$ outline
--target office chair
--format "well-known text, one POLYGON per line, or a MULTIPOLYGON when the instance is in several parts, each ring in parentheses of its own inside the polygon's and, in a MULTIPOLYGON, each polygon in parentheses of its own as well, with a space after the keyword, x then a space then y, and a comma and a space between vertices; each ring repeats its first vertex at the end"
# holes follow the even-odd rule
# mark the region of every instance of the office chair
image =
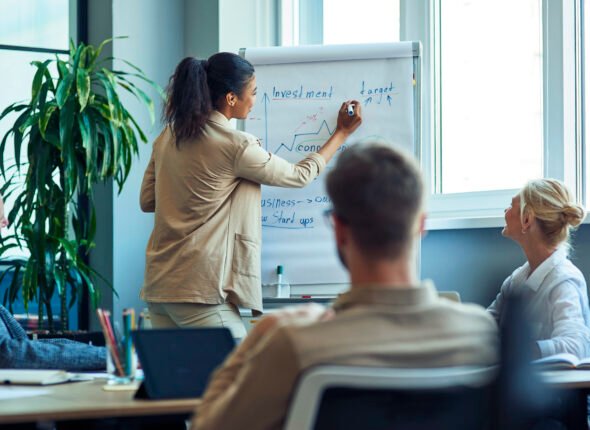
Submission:
POLYGON ((284 430, 364 429, 368 430, 395 429, 413 430, 430 429, 491 429, 493 424, 493 388, 498 368, 456 367, 425 369, 380 368, 326 365, 313 368, 303 374, 295 391, 284 430))

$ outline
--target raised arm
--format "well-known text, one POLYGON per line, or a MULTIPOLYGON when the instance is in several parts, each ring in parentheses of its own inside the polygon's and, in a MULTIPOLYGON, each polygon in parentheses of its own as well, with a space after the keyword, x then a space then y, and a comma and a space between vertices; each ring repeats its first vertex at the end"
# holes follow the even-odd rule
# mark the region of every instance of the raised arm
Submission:
POLYGON ((265 185, 298 188, 308 184, 319 175, 329 161, 346 140, 358 127, 362 121, 360 105, 357 101, 348 101, 343 103, 338 113, 337 126, 335 131, 321 148, 316 152, 311 153, 297 163, 293 164, 274 154, 265 151, 258 142, 250 142, 236 158, 234 168, 237 176, 265 185), (355 105, 354 115, 349 115, 347 110, 350 103, 355 105))

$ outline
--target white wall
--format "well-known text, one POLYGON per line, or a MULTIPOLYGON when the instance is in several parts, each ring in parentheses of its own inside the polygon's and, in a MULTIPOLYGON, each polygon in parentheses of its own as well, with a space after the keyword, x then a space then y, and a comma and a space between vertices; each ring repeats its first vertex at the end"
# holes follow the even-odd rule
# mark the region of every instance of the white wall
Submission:
MULTIPOLYGON (((148 138, 148 143, 139 147, 139 159, 135 160, 127 181, 120 195, 115 192, 113 196, 113 284, 119 295, 119 299, 114 301, 113 314, 118 316, 123 308, 128 307, 142 308, 143 304, 139 299, 139 291, 143 282, 143 272, 145 264, 145 247, 153 226, 153 215, 141 213, 139 206, 139 192, 144 171, 151 154, 152 142, 161 131, 160 115, 162 107, 162 100, 154 89, 148 87, 147 93, 155 100, 156 123, 152 125, 146 109, 131 94, 124 92, 121 100, 136 119, 148 138)), ((184 56, 184 0, 113 0, 113 35, 118 36, 128 36, 128 39, 116 40, 113 49, 114 58, 123 58, 141 68, 148 77, 164 88, 177 63, 184 56)), ((116 69, 123 66, 115 62, 116 69)))
POLYGON ((219 51, 219 0, 185 0, 184 30, 185 55, 203 59, 219 51))
MULTIPOLYGON (((113 296, 103 285, 101 306, 113 309, 114 315, 118 318, 123 307, 134 307, 140 311, 144 306, 139 297, 145 263, 145 247, 153 226, 153 214, 143 214, 139 208, 139 192, 143 174, 151 153, 152 142, 160 132, 161 126, 160 121, 162 102, 156 91, 144 84, 143 89, 154 99, 156 123, 152 125, 147 111, 132 95, 122 90, 121 95, 122 101, 144 131, 148 139, 148 144, 140 144, 139 157, 134 159, 131 171, 120 195, 116 185, 112 182, 95 187, 95 193, 98 219, 96 247, 91 254, 91 265, 110 281, 118 294, 118 298, 113 296)), ((96 44, 108 37, 127 36, 127 39, 115 39, 110 49, 114 56, 131 62, 143 70, 147 76, 164 88, 176 65, 184 55, 184 0, 89 0, 89 43, 96 44)), ((115 60, 113 68, 124 69, 125 65, 115 60)), ((97 328, 96 321, 92 321, 91 329, 97 328)))

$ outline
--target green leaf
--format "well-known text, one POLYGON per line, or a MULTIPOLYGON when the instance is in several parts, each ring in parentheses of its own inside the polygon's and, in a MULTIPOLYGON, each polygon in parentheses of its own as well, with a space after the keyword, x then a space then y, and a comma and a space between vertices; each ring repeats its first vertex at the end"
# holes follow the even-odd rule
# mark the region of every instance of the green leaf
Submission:
POLYGON ((74 78, 73 74, 69 73, 59 82, 57 89, 56 96, 57 105, 60 109, 64 106, 70 94, 71 87, 73 82, 74 78))
POLYGON ((119 82, 119 85, 131 93, 142 102, 147 107, 150 117, 151 124, 154 124, 155 120, 155 112, 154 103, 152 99, 143 91, 132 84, 125 80, 128 83, 123 83, 119 82))
MULTIPOLYGON (((12 132, 12 129, 7 132, 6 133, 0 143, 0 154, 4 154, 5 152, 5 147, 7 140, 9 136, 12 132)), ((4 161, 4 156, 0 157, 0 171, 3 177, 6 178, 6 171, 4 161)))
POLYGON ((82 145, 85 151, 86 157, 86 164, 85 173, 88 177, 91 173, 94 161, 92 158, 93 147, 98 143, 92 141, 92 134, 91 125, 88 116, 83 112, 78 118, 78 124, 82 140, 82 145))
POLYGON ((59 113, 59 136, 61 144, 62 150, 62 161, 68 161, 67 157, 69 154, 70 148, 72 144, 71 140, 72 136, 72 129, 74 122, 76 118, 75 106, 72 99, 67 104, 63 106, 59 113))
MULTIPOLYGON (((162 99, 166 99, 166 94, 163 88, 159 85, 145 76, 144 72, 138 73, 134 73, 126 72, 118 70, 112 70, 112 73, 116 75, 118 78, 123 79, 130 84, 132 82, 128 79, 124 77, 128 76, 132 76, 139 79, 143 81, 152 87, 158 94, 162 99)), ((132 85, 136 86, 135 84, 132 85)))
POLYGON ((69 69, 67 63, 58 58, 56 59, 57 63, 57 64, 59 79, 60 83, 63 80, 65 76, 69 74, 69 69))
POLYGON ((94 67, 94 64, 98 58, 101 54, 106 44, 110 43, 113 41, 113 37, 108 39, 104 40, 98 47, 91 57, 89 58, 88 63, 89 67, 94 67))
POLYGON ((23 138, 23 131, 20 130, 20 128, 29 118, 31 111, 32 110, 28 109, 21 114, 15 122, 12 131, 14 135, 14 157, 17 169, 20 169, 20 159, 21 149, 23 138))
POLYGON ((18 105, 17 103, 10 104, 0 115, 0 120, 1 120, 6 116, 12 112, 18 112, 25 109, 29 108, 29 104, 22 104, 18 105))
POLYGON ((53 60, 47 60, 42 63, 38 61, 34 61, 31 63, 37 67, 37 70, 34 76, 32 84, 31 99, 32 100, 31 105, 36 104, 36 100, 38 95, 41 88, 41 85, 43 81, 43 77, 46 76, 47 66, 53 60))
POLYGON ((54 237, 53 239, 57 240, 64 249, 69 257, 73 260, 77 260, 77 255, 76 248, 74 244, 68 240, 60 237, 54 237))
POLYGON ((45 132, 53 114, 56 111, 57 107, 55 104, 46 104, 39 118, 39 130, 43 138, 45 138, 45 132))
POLYGON ((147 143, 148 140, 146 135, 144 133, 139 125, 131 115, 129 115, 128 119, 132 122, 136 129, 136 130, 140 136, 141 141, 145 143, 147 143))
POLYGON ((82 68, 78 68, 77 73, 77 88, 78 98, 80 105, 80 110, 83 111, 87 104, 89 98, 90 92, 90 78, 86 69, 82 68))

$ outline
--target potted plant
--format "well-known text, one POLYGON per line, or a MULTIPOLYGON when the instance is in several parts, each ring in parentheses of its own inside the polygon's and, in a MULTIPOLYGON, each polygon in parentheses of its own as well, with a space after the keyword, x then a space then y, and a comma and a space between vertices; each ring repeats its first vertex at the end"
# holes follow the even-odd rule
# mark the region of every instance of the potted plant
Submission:
POLYGON ((92 195, 93 184, 113 178, 120 192, 130 170, 133 157, 138 154, 138 141, 147 142, 147 138, 133 117, 121 102, 119 91, 129 91, 146 106, 154 123, 154 103, 135 83, 138 79, 153 86, 161 93, 161 89, 146 77, 142 71, 128 62, 124 62, 132 71, 109 70, 104 66, 106 59, 99 58, 108 39, 98 46, 71 43, 69 58, 31 62, 36 69, 32 83, 31 100, 27 103, 13 103, 0 114, 0 122, 9 114, 15 113, 16 119, 0 142, 0 171, 5 181, 2 190, 8 198, 14 193, 13 206, 7 218, 16 233, 1 239, 0 256, 13 247, 24 249, 30 256, 26 259, 7 259, 8 268, 0 276, 0 282, 9 273, 13 274, 3 302, 12 305, 20 292, 27 310, 30 301, 38 301, 39 325, 46 319, 50 331, 54 330, 51 300, 56 293, 60 298, 61 328, 68 329, 68 309, 74 305, 85 288, 88 292, 94 308, 100 297, 93 278, 99 275, 87 263, 87 253, 93 247, 97 221, 92 195), (14 164, 4 157, 9 135, 14 139, 14 164), (27 171, 22 189, 14 186, 23 171, 27 171), (27 153, 27 162, 20 164, 20 153, 27 153))

